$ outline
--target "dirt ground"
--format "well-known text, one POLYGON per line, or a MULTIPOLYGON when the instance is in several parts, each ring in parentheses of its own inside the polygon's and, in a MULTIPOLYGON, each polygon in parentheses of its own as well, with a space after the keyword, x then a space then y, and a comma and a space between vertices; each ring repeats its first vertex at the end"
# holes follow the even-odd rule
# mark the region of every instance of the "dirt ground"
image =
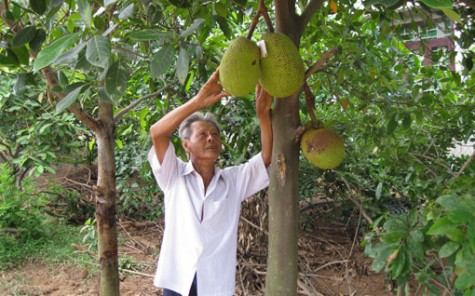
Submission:
MULTIPOLYGON (((370 262, 362 253, 361 248, 353 243, 352 239, 334 230, 325 229, 318 236, 314 233, 308 232, 302 232, 299 240, 299 263, 300 267, 298 285, 299 295, 371 295, 375 296, 392 294, 384 280, 384 275, 374 273, 369 270, 370 262)), ((0 273, 0 295, 50 295, 54 296, 79 295, 97 295, 98 275, 93 275, 87 270, 74 266, 51 266, 39 260, 26 263, 13 270, 0 273)), ((125 258, 133 258, 133 263, 131 267, 126 266, 120 272, 121 286, 121 295, 161 295, 160 290, 153 287, 152 281, 162 229, 159 224, 147 223, 136 223, 129 221, 120 221, 119 227, 122 244, 119 251, 119 256, 125 258)), ((236 295, 263 295, 266 261, 265 246, 257 246, 250 242, 241 241, 238 255, 239 261, 237 269, 236 295), (251 243, 250 247, 246 250, 245 243, 251 243)), ((85 251, 76 246, 77 252, 85 251)))
MULTIPOLYGON (((299 247, 299 262, 298 295, 317 296, 364 295, 370 296, 393 295, 390 285, 385 281, 384 274, 376 274, 370 270, 371 261, 364 256, 362 248, 359 244, 360 223, 350 226, 327 219, 318 219, 319 215, 328 215, 323 208, 303 206, 302 220, 298 243, 299 247)), ((161 291, 152 285, 152 281, 163 230, 162 221, 137 222, 120 218, 116 225, 119 233, 119 256, 121 264, 120 279, 121 296, 161 295, 161 291)), ((40 260, 35 260, 23 264, 14 269, 0 273, 0 295, 47 295, 56 296, 79 295, 98 295, 98 275, 77 266, 68 266, 64 265, 52 266, 40 260)), ((255 296, 264 295, 267 254, 267 206, 264 196, 256 196, 243 203, 238 242, 238 263, 236 275, 236 296, 255 296)), ((76 252, 89 252, 82 246, 72 245, 76 252)), ((331 205, 326 210, 332 210, 331 205)))

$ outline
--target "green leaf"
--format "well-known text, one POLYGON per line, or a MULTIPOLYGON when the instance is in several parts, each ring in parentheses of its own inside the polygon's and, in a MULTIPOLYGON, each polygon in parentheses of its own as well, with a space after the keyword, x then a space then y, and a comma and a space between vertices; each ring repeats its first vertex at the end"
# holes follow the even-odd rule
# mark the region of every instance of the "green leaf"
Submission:
POLYGON ((475 219, 472 219, 469 224, 467 230, 468 241, 469 241, 472 252, 475 253, 475 219))
POLYGON ((475 285, 475 274, 467 272, 460 274, 455 281, 455 287, 460 290, 464 290, 469 288, 471 286, 475 285))
POLYGON ((397 113, 393 114, 388 122, 386 129, 387 129, 387 133, 388 135, 392 135, 396 129, 398 125, 398 123, 396 119, 397 113))
POLYGON ((465 235, 463 231, 458 228, 446 233, 446 236, 452 241, 459 242, 463 242, 465 238, 465 235))
POLYGON ((169 0, 167 1, 174 5, 180 8, 187 8, 191 7, 191 5, 188 0, 169 0))
POLYGON ((397 230, 393 231, 388 231, 388 233, 384 235, 384 242, 389 243, 399 243, 402 239, 406 233, 404 230, 397 230))
POLYGON ((133 32, 127 35, 131 40, 140 41, 144 41, 159 40, 164 37, 168 37, 169 33, 161 31, 162 30, 152 29, 146 29, 139 31, 133 32))
POLYGON ((129 18, 133 15, 134 9, 134 5, 133 3, 129 5, 120 12, 119 16, 118 16, 120 20, 125 20, 129 18))
POLYGON ((231 30, 227 21, 225 18, 217 16, 216 19, 217 22, 221 30, 227 39, 230 40, 232 39, 232 30, 231 30))
POLYGON ((24 44, 23 46, 15 47, 11 48, 11 50, 14 54, 18 60, 20 64, 26 65, 29 64, 29 55, 28 50, 24 44))
POLYGON ((17 77, 16 81, 13 88, 13 94, 16 96, 21 96, 24 94, 25 90, 26 82, 26 78, 27 78, 25 74, 18 74, 17 77))
POLYGON ((435 222, 429 229, 427 232, 428 235, 444 235, 448 232, 451 231, 457 227, 456 223, 455 225, 447 216, 443 217, 435 222))
POLYGON ((36 26, 29 26, 24 28, 19 32, 17 33, 13 39, 12 43, 14 47, 17 47, 25 44, 31 42, 29 41, 33 40, 36 35, 37 31, 36 26))
POLYGON ((409 234, 406 244, 407 244, 407 250, 410 252, 412 256, 419 259, 423 259, 425 255, 425 252, 423 246, 424 237, 421 231, 417 230, 412 230, 409 234))
POLYGON ((111 51, 111 47, 110 40, 106 37, 100 35, 96 35, 87 43, 86 52, 86 58, 88 62, 95 66, 103 68, 108 64, 111 51))
POLYGON ((402 127, 405 129, 407 129, 411 127, 412 119, 410 113, 404 113, 404 116, 402 122, 402 127))
POLYGON ((405 251, 401 249, 398 253, 396 257, 392 263, 391 264, 391 269, 393 278, 397 278, 403 272, 405 267, 406 267, 406 256, 407 256, 405 251))
POLYGON ((441 9, 447 17, 456 23, 461 23, 462 21, 461 17, 457 12, 452 9, 443 8, 441 9))
POLYGON ((181 32, 180 36, 181 38, 186 37, 190 35, 198 29, 204 21, 204 19, 198 18, 193 21, 193 22, 187 29, 182 32, 181 32))
POLYGON ((106 7, 117 2, 117 0, 104 0, 104 7, 106 7))
POLYGON ((53 63, 61 54, 65 50, 71 45, 76 42, 79 37, 79 33, 75 33, 68 35, 64 36, 56 40, 39 52, 39 53, 33 65, 33 71, 35 72, 53 63))
POLYGON ((83 48, 88 44, 84 42, 83 42, 81 43, 80 43, 76 46, 70 49, 61 55, 54 61, 53 65, 61 64, 70 62, 73 60, 78 59, 79 61, 80 56, 79 54, 83 48))
POLYGON ((108 94, 119 94, 117 95, 123 94, 127 87, 127 83, 129 78, 129 74, 121 68, 118 62, 114 62, 109 68, 106 75, 105 86, 106 84, 106 90, 108 94))
POLYGON ((373 255, 374 259, 372 265, 371 264, 371 269, 376 272, 380 272, 385 265, 386 264, 386 260, 390 254, 391 255, 398 247, 398 244, 386 244, 382 243, 373 248, 370 255, 370 256, 373 255))
POLYGON ((184 48, 180 48, 180 49, 177 62, 176 74, 178 79, 181 84, 184 84, 189 70, 188 66, 189 62, 189 58, 187 53, 185 49, 184 48))
POLYGON ((35 12, 40 15, 43 15, 45 12, 47 8, 47 5, 46 0, 29 0, 30 8, 35 12))
POLYGON ((457 224, 463 224, 468 221, 473 217, 473 214, 465 210, 455 210, 448 212, 448 214, 447 215, 451 221, 457 224))
POLYGON ((76 88, 70 92, 61 100, 60 100, 56 106, 56 111, 55 109, 56 114, 57 114, 61 112, 73 104, 77 99, 81 91, 83 86, 81 86, 76 88))
POLYGON ((452 8, 453 4, 451 0, 419 0, 419 1, 432 8, 440 9, 443 8, 452 8))
POLYGON ((170 68, 175 58, 173 46, 169 45, 166 45, 160 49, 152 58, 151 65, 151 71, 152 77, 157 78, 166 73, 170 68))
POLYGON ((445 258, 450 256, 456 252, 460 247, 459 242, 449 241, 446 243, 440 248, 439 253, 439 254, 441 258, 445 258))
POLYGON ((39 52, 43 43, 46 39, 46 32, 42 29, 38 29, 35 35, 35 36, 29 43, 30 48, 35 52, 39 52))
POLYGON ((17 57, 14 55, 0 55, 0 65, 5 66, 15 66, 19 65, 19 63, 17 57))
POLYGON ((92 19, 92 12, 91 7, 88 0, 77 0, 77 3, 81 18, 86 27, 89 28, 91 27, 92 19))

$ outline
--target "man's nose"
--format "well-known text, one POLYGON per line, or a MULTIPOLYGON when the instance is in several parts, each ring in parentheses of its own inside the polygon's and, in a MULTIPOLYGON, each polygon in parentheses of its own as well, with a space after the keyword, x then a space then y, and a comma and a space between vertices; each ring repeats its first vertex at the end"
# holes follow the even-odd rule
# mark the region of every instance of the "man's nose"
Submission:
POLYGON ((207 141, 210 142, 214 142, 215 140, 212 134, 210 134, 212 133, 208 134, 207 141))

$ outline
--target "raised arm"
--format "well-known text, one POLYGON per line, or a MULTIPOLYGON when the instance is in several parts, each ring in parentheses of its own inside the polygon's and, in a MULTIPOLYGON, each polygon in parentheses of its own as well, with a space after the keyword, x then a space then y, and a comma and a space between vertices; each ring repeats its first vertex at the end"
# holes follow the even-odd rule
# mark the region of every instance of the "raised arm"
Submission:
POLYGON ((273 135, 271 119, 271 107, 273 98, 258 84, 256 92, 256 110, 258 119, 260 124, 261 134, 261 148, 262 146, 261 154, 265 165, 268 166, 271 164, 272 155, 273 135))
POLYGON ((158 121, 151 126, 150 133, 154 148, 159 162, 162 163, 164 156, 169 144, 171 136, 183 121, 189 116, 195 112, 212 105, 217 102, 222 98, 229 95, 228 93, 224 92, 221 86, 218 82, 219 76, 219 72, 217 69, 210 77, 208 81, 203 85, 198 94, 184 104, 180 106, 168 113, 158 121))

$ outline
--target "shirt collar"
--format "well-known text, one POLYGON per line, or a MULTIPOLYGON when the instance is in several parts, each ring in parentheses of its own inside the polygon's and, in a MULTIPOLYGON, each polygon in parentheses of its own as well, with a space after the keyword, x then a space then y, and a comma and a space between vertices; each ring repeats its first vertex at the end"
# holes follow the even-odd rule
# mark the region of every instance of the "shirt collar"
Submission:
MULTIPOLYGON (((194 167, 190 159, 186 164, 182 172, 182 176, 187 175, 195 171, 194 167)), ((219 178, 221 174, 221 170, 219 167, 215 166, 214 171, 214 176, 215 176, 219 178)))

